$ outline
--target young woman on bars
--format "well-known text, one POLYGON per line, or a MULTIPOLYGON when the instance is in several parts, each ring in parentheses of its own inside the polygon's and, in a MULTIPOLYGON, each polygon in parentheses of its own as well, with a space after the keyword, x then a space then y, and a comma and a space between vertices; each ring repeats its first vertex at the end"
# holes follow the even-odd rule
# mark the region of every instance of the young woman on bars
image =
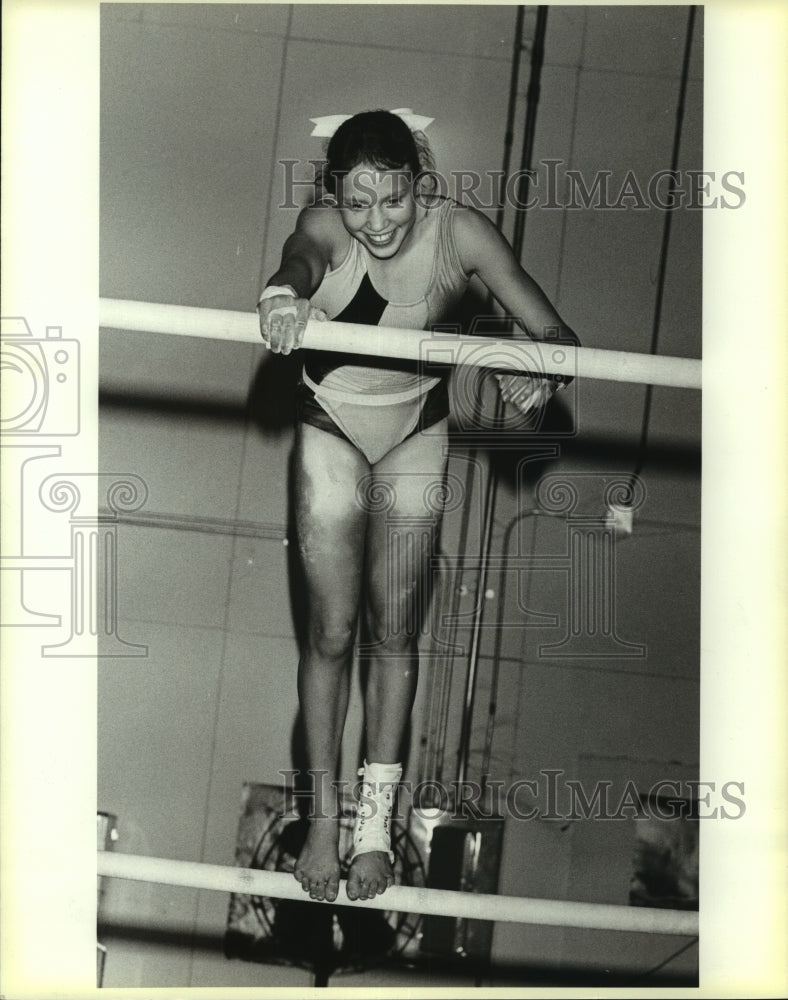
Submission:
MULTIPOLYGON (((339 835, 335 789, 339 754, 348 701, 350 670, 360 612, 367 632, 362 650, 369 665, 365 695, 365 756, 347 887, 350 899, 371 898, 393 884, 390 822, 401 766, 402 742, 414 700, 418 670, 417 638, 421 627, 430 566, 442 514, 441 497, 447 458, 448 393, 445 378, 423 373, 415 363, 308 350, 298 391, 295 467, 295 504, 298 548, 305 576, 309 623, 298 668, 298 692, 305 729, 309 767, 315 776, 316 814, 295 867, 295 877, 314 900, 335 900, 340 882, 339 835), (418 530, 387 532, 390 518, 419 518, 418 530)), ((532 339, 542 339, 548 330, 566 344, 578 342, 534 280, 522 269, 505 239, 483 213, 422 190, 418 177, 433 166, 423 133, 410 129, 404 112, 368 111, 343 120, 328 143, 321 190, 315 204, 303 210, 283 250, 281 266, 265 287, 258 305, 262 338, 276 354, 298 350, 308 318, 426 330, 443 320, 463 295, 471 275, 477 275, 503 308, 532 339)), ((498 375, 502 397, 525 412, 544 405, 561 383, 560 378, 498 375)))

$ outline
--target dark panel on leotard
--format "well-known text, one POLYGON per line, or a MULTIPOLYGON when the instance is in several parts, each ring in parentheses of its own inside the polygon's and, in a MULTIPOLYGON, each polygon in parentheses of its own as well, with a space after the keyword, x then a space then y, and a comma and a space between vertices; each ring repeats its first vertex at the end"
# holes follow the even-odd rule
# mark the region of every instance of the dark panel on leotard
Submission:
POLYGON ((388 303, 377 291, 374 287, 368 273, 365 273, 363 278, 353 297, 346 307, 334 318, 338 321, 361 324, 378 325, 388 303))
MULTIPOLYGON (((404 359, 377 358, 353 353, 322 351, 309 351, 305 364, 305 369, 310 379, 319 384, 328 373, 341 366, 354 365, 402 371, 417 371, 417 362, 404 359)), ((366 325, 378 325, 388 303, 375 289, 368 274, 365 274, 351 301, 333 320, 366 325)))

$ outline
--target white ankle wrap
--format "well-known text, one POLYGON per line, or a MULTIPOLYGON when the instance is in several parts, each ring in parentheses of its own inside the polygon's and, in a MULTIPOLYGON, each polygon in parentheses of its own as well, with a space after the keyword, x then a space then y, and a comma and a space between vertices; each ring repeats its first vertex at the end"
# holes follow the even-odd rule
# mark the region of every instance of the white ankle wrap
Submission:
POLYGON ((381 764, 364 762, 364 766, 357 773, 362 780, 359 789, 359 801, 353 834, 353 859, 361 854, 379 851, 387 853, 392 864, 394 863, 394 854, 391 848, 391 820, 397 787, 402 775, 402 764, 381 764))

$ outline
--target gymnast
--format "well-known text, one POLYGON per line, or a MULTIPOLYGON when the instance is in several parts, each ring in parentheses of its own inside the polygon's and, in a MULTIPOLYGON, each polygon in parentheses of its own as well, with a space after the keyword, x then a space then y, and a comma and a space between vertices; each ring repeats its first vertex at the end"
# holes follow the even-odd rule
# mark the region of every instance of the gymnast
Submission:
MULTIPOLYGON (((369 899, 394 884, 390 826, 396 788, 402 776, 402 743, 417 689, 418 647, 431 560, 442 516, 441 489, 425 489, 425 481, 440 487, 446 472, 449 406, 446 378, 407 362, 331 352, 307 351, 297 394, 297 422, 294 459, 295 517, 298 551, 304 570, 308 623, 298 667, 298 694, 306 735, 306 752, 315 783, 315 810, 293 874, 313 900, 335 900, 340 878, 337 769, 349 694, 349 679, 359 617, 365 630, 361 650, 369 667, 364 695, 365 751, 346 892, 350 899, 369 899), (418 531, 387 532, 386 517, 419 518, 418 531), (393 506, 382 514, 368 498, 386 490, 393 506)), ((396 112, 367 111, 343 120, 330 139, 315 202, 303 210, 284 245, 281 264, 264 289, 258 304, 261 336, 273 352, 287 355, 301 346, 306 321, 327 319, 426 331, 449 316, 475 274, 528 338, 579 343, 535 281, 522 269, 505 239, 483 213, 427 190, 423 182, 434 165, 425 137, 396 112)), ((561 384, 560 377, 498 374, 502 398, 525 413, 544 405, 561 384)))

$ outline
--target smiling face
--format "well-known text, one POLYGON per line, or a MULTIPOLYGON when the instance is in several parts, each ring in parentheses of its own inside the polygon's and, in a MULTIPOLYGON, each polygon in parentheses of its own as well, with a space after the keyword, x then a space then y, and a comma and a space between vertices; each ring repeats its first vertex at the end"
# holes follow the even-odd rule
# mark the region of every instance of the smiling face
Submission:
POLYGON ((338 189, 339 206, 344 226, 352 237, 360 241, 372 255, 379 259, 389 259, 399 252, 411 233, 417 219, 417 204, 414 197, 412 173, 405 170, 381 170, 362 163, 348 172, 338 189))

